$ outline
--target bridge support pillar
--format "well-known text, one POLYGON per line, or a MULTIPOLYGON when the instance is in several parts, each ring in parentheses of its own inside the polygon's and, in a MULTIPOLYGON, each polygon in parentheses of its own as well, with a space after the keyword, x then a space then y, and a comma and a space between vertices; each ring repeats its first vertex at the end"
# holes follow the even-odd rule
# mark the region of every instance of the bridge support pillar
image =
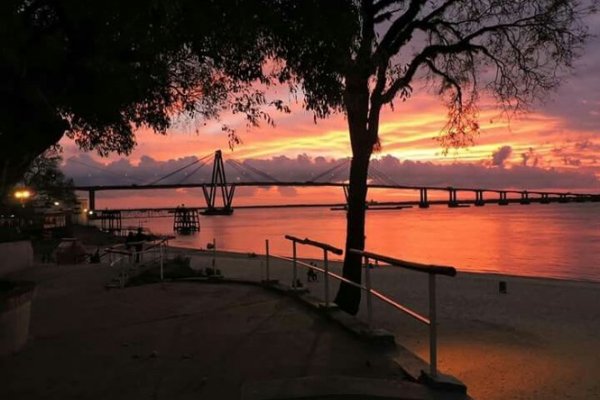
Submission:
POLYGON ((344 184, 343 189, 345 200, 346 207, 348 206, 349 202, 349 186, 344 184))
POLYGON ((505 206, 509 204, 507 197, 507 192, 505 191, 500 191, 499 194, 499 198, 498 205, 503 206, 505 206))
POLYGON ((474 204, 476 206, 484 206, 485 204, 485 202, 483 198, 483 190, 476 190, 475 193, 476 198, 474 204))
POLYGON ((542 193, 541 196, 540 203, 543 204, 548 204, 550 203, 550 199, 548 194, 546 193, 542 193))
POLYGON ((448 208, 449 207, 454 208, 459 206, 459 204, 457 200, 457 193, 456 189, 450 188, 448 188, 449 196, 448 208))
POLYGON ((212 177, 210 185, 206 186, 202 186, 203 193, 206 201, 207 207, 202 213, 204 215, 231 215, 233 212, 232 203, 235 190, 235 185, 228 186, 226 179, 221 150, 216 150, 213 165, 212 177), (221 192, 221 196, 223 201, 223 207, 216 207, 216 201, 219 187, 221 192))
POLYGON ((570 202, 570 198, 566 196, 568 195, 566 194, 560 194, 559 199, 559 203, 566 203, 570 202))
POLYGON ((521 194, 520 204, 525 205, 531 204, 530 203, 529 195, 527 191, 522 191, 521 194))
POLYGON ((420 188, 420 195, 419 208, 429 208, 428 195, 428 193, 427 188, 420 188))

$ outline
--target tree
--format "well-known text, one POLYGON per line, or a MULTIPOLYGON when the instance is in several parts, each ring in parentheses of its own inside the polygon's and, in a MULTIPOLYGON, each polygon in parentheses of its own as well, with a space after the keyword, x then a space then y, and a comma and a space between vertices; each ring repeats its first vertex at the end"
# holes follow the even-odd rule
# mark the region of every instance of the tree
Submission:
POLYGON ((264 116, 258 105, 266 100, 248 84, 262 77, 261 62, 263 58, 261 45, 251 33, 252 24, 247 7, 233 0, 198 2, 190 0, 123 1, 119 0, 88 1, 66 0, 43 1, 33 0, 8 0, 0 2, 0 138, 0 199, 4 198, 9 187, 20 179, 32 160, 59 141, 66 134, 85 150, 95 150, 104 155, 110 152, 127 153, 135 146, 134 130, 145 125, 159 133, 165 133, 175 115, 183 112, 210 118, 215 117, 225 107, 247 115, 250 123, 264 116))
MULTIPOLYGON (((518 111, 558 85, 562 73, 570 67, 587 34, 581 18, 596 9, 577 0, 358 0, 332 3, 357 19, 355 24, 342 24, 341 28, 351 28, 347 40, 338 42, 330 55, 322 51, 330 37, 332 21, 326 13, 324 18, 286 1, 278 2, 290 35, 283 34, 278 45, 278 55, 285 60, 284 70, 295 83, 302 86, 306 99, 306 107, 315 111, 317 116, 324 117, 330 112, 342 109, 347 117, 352 153, 349 183, 346 248, 364 249, 365 240, 365 204, 367 192, 367 173, 371 154, 380 147, 378 133, 381 111, 384 106, 393 106, 395 100, 405 101, 410 98, 416 81, 426 78, 444 99, 448 108, 448 121, 439 140, 445 148, 469 145, 480 129, 477 120, 477 102, 482 91, 492 94, 507 111, 518 111), (301 39, 294 37, 299 32, 310 32, 301 39)), ((360 300, 360 289, 343 283, 335 300, 341 308, 353 314, 357 312, 360 300)), ((345 252, 343 276, 355 282, 361 283, 360 256, 345 252)), ((301 3, 315 9, 328 7, 308 1, 301 3)))
POLYGON ((74 206, 77 200, 73 187, 73 180, 66 178, 60 168, 60 164, 62 160, 59 148, 51 148, 35 158, 28 168, 24 175, 22 183, 27 187, 33 189, 37 202, 41 202, 50 205, 55 202, 68 206, 74 206))

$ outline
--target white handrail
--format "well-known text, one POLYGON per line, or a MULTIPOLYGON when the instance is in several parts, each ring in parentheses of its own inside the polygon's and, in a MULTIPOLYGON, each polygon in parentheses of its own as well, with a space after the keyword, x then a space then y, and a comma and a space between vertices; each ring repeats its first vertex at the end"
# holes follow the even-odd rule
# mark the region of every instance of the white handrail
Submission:
POLYGON ((159 259, 160 271, 160 281, 164 280, 164 251, 168 244, 169 238, 162 238, 152 242, 144 241, 127 243, 130 245, 138 245, 147 243, 151 243, 147 248, 141 251, 137 251, 134 246, 134 250, 121 250, 117 248, 123 246, 121 244, 105 249, 105 253, 109 255, 110 259, 109 266, 113 267, 119 263, 121 266, 121 270, 119 276, 120 285, 122 289, 125 284, 125 267, 124 260, 128 259, 130 263, 132 258, 141 264, 144 264, 148 262, 153 262, 159 259), (158 249, 158 256, 144 262, 141 262, 143 255, 152 252, 156 253, 156 249, 158 249), (112 260, 112 254, 120 254, 121 256, 114 260, 112 260))
POLYGON ((366 285, 357 284, 337 274, 330 272, 328 266, 328 251, 337 254, 343 254, 342 250, 325 243, 314 241, 307 238, 302 239, 289 235, 285 235, 285 239, 292 241, 293 247, 292 258, 277 256, 273 257, 292 262, 294 271, 294 280, 291 287, 295 287, 296 271, 297 264, 324 273, 324 288, 325 306, 329 307, 329 289, 328 278, 331 277, 354 287, 358 287, 367 293, 367 315, 369 328, 372 322, 372 312, 371 295, 375 297, 422 323, 429 326, 430 350, 430 373, 433 378, 437 377, 437 322, 436 299, 436 288, 435 275, 439 274, 451 276, 456 276, 456 271, 453 267, 426 265, 396 259, 386 256, 361 250, 348 249, 353 253, 365 258, 366 269, 365 274, 366 285), (380 292, 371 288, 370 259, 387 263, 393 266, 397 266, 419 272, 423 272, 429 274, 429 318, 399 303, 380 292), (323 256, 324 268, 322 269, 297 260, 296 243, 317 247, 323 249, 323 256))
MULTIPOLYGON (((368 327, 372 326, 372 316, 371 295, 423 324, 429 326, 430 346, 430 374, 433 378, 437 377, 437 321, 436 298, 436 288, 435 275, 456 276, 456 270, 452 267, 420 264, 396 259, 375 253, 352 249, 348 251, 365 257, 365 285, 354 282, 336 273, 329 271, 328 264, 328 251, 337 254, 343 254, 343 251, 328 244, 311 240, 307 238, 302 239, 285 234, 286 239, 293 242, 292 257, 270 254, 269 240, 265 240, 266 273, 266 282, 270 284, 270 259, 273 258, 292 263, 293 269, 293 275, 292 288, 296 289, 297 266, 324 273, 324 292, 325 306, 329 307, 329 295, 328 278, 330 277, 353 287, 359 288, 367 293, 367 307, 368 327), (428 274, 429 278, 429 315, 425 316, 410 308, 401 304, 383 293, 372 288, 371 280, 370 259, 381 261, 390 265, 428 274), (317 247, 323 249, 323 257, 324 267, 321 268, 298 259, 296 243, 317 247)), ((239 254, 252 254, 246 251, 229 249, 218 249, 222 252, 233 252, 239 254)), ((213 257, 216 257, 216 246, 213 246, 213 257)))
POLYGON ((428 274, 429 278, 429 283, 428 287, 429 295, 429 319, 417 313, 412 310, 397 303, 378 292, 369 289, 368 296, 372 294, 390 304, 394 303, 397 308, 423 323, 429 326, 430 369, 430 373, 433 378, 437 377, 437 320, 436 297, 436 283, 435 279, 436 275, 446 275, 452 277, 456 275, 456 269, 453 267, 421 264, 397 259, 383 255, 362 250, 354 249, 349 249, 349 252, 359 255, 365 258, 365 263, 367 266, 367 277, 369 277, 369 260, 373 259, 377 261, 382 261, 390 265, 428 274))

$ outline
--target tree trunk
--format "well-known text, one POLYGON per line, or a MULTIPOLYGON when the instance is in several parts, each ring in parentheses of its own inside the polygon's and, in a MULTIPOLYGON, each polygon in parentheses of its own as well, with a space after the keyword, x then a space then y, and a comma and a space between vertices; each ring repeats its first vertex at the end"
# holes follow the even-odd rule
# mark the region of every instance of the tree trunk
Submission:
MULTIPOLYGON (((343 276, 348 279, 360 285, 362 272, 361 263, 361 255, 351 254, 347 249, 364 249, 365 239, 365 208, 367 193, 367 176, 370 156, 372 151, 372 147, 363 147, 353 154, 351 162, 348 203, 346 241, 346 247, 343 270, 343 276)), ((346 283, 342 282, 340 288, 336 297, 335 302, 341 309, 353 315, 358 312, 361 296, 361 289, 346 283)))

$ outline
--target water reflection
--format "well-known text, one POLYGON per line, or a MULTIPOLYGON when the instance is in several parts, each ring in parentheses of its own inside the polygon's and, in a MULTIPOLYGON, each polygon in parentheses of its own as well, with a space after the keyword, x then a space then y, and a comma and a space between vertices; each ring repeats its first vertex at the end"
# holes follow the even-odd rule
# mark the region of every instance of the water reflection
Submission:
MULTIPOLYGON (((369 211, 367 219, 367 248, 372 251, 418 262, 452 265, 463 271, 491 272, 531 276, 600 280, 600 205, 596 204, 539 205, 499 207, 494 205, 456 209, 435 207, 425 210, 416 209, 369 211)), ((180 236, 173 243, 177 245, 196 248, 203 247, 215 237, 219 248, 264 253, 264 239, 269 239, 272 252, 286 255, 291 253, 291 244, 282 238, 284 234, 306 237, 343 247, 345 235, 345 213, 324 208, 288 208, 284 209, 238 209, 233 216, 201 217, 201 233, 193 236, 180 236)), ((168 218, 146 219, 145 225, 155 232, 171 232, 172 221, 168 218)), ((304 247, 299 250, 302 257, 321 257, 319 251, 304 247)))

